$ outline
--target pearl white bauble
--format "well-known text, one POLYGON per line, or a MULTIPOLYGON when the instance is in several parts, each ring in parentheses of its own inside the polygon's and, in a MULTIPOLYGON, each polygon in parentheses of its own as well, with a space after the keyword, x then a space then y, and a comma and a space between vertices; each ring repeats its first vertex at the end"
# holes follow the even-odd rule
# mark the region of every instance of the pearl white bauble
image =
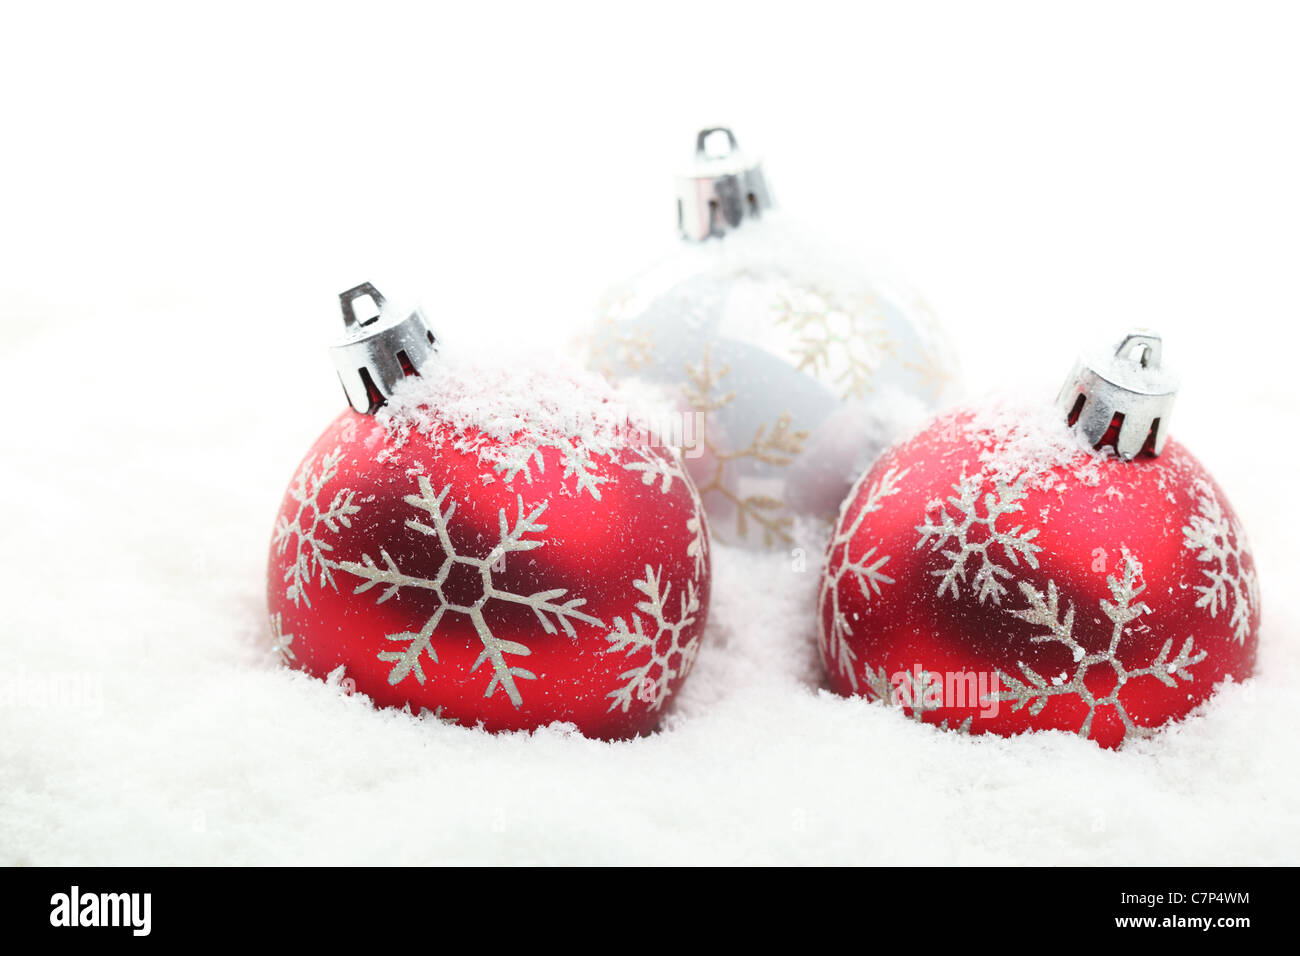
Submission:
POLYGON ((778 210, 769 210, 723 234, 698 242, 683 241, 663 262, 607 292, 590 344, 594 366, 615 379, 637 378, 668 388, 685 414, 687 445, 694 426, 702 432, 688 451, 688 465, 704 499, 714 534, 720 541, 791 548, 796 524, 803 517, 832 520, 855 478, 897 437, 901 422, 912 422, 942 401, 955 378, 955 363, 946 339, 927 306, 913 293, 867 277, 856 260, 839 252, 778 210))

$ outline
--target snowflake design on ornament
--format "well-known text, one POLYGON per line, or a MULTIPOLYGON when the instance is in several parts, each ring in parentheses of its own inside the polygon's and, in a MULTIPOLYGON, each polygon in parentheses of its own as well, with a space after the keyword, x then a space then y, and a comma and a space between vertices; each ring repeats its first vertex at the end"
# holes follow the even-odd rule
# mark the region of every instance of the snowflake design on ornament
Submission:
POLYGON ((736 393, 714 394, 731 369, 726 364, 716 369, 711 364, 710 348, 706 347, 700 366, 685 365, 688 382, 683 388, 683 394, 692 411, 703 416, 703 448, 715 461, 714 474, 698 488, 700 496, 716 493, 728 500, 736 509, 736 533, 742 540, 747 538, 751 521, 762 529, 765 546, 770 546, 776 542, 793 543, 789 530, 793 523, 793 516, 782 513, 786 507, 784 502, 769 495, 751 494, 742 496, 735 488, 730 474, 736 462, 747 459, 778 467, 788 467, 802 450, 809 432, 792 428, 792 416, 787 413, 781 415, 771 428, 760 424, 748 446, 728 451, 719 447, 709 436, 709 417, 731 404, 736 393))
POLYGON ((460 726, 460 722, 449 716, 444 715, 444 706, 440 705, 432 710, 426 707, 421 707, 416 716, 422 720, 431 720, 447 726, 460 726))
POLYGON ((598 472, 599 464, 593 458, 590 450, 584 442, 557 438, 507 446, 491 455, 494 470, 507 484, 521 474, 529 485, 533 480, 531 468, 535 466, 540 474, 545 474, 545 462, 542 452, 543 448, 555 448, 560 452, 564 463, 563 479, 576 478, 575 488, 578 494, 586 490, 598 502, 601 497, 599 486, 610 480, 598 472))
MULTIPOLYGON (((831 563, 837 560, 832 571, 829 562, 827 572, 823 576, 819 598, 821 633, 825 654, 849 680, 855 691, 859 687, 854 664, 856 658, 846 639, 854 633, 850 622, 840 607, 840 585, 845 576, 852 577, 868 604, 874 594, 881 595, 881 585, 894 583, 894 579, 883 572, 882 568, 890 559, 889 555, 877 555, 879 541, 854 559, 850 554, 851 542, 868 514, 881 510, 883 499, 898 493, 900 483, 910 470, 891 467, 869 490, 866 499, 848 528, 833 537, 829 551, 831 563), (829 601, 830 622, 829 631, 824 623, 829 601)), ((856 488, 849 499, 856 496, 856 488)), ((868 667, 868 680, 872 676, 868 667)))
POLYGON ((960 597, 958 582, 966 583, 968 559, 976 555, 980 563, 970 582, 981 604, 989 598, 998 606, 1007 590, 1001 579, 1011 578, 1013 572, 997 563, 993 549, 997 545, 1013 567, 1018 567, 1022 559, 1030 568, 1038 568, 1036 553, 1042 548, 1033 542, 1039 529, 1022 530, 1024 525, 1017 525, 1007 530, 998 529, 997 522, 1003 516, 1021 511, 1026 493, 1024 476, 1012 484, 999 480, 995 481, 995 491, 983 495, 984 516, 979 515, 982 480, 979 475, 964 476, 952 488, 958 493, 944 501, 936 499, 927 505, 925 522, 915 528, 921 535, 915 547, 920 548, 931 542, 931 551, 937 551, 951 540, 951 546, 941 552, 949 561, 948 567, 930 572, 941 579, 937 593, 940 597, 948 590, 954 598, 960 597), (951 514, 947 505, 951 505, 957 516, 951 514))
POLYGON ((648 368, 652 365, 654 354, 654 340, 647 330, 628 329, 617 331, 615 338, 618 360, 628 369, 632 371, 648 368))
MULTIPOLYGON (((889 704, 894 701, 893 686, 885 667, 874 667, 868 663, 863 667, 865 684, 864 695, 869 699, 889 704)), ((856 678, 853 685, 857 689, 856 678)))
POLYGON ((594 368, 608 381, 616 381, 620 374, 614 363, 619 363, 628 371, 634 372, 651 367, 654 355, 654 342, 648 332, 625 328, 625 323, 612 316, 611 311, 623 311, 626 303, 631 300, 630 294, 625 294, 618 302, 616 308, 612 310, 604 304, 598 307, 599 317, 591 334, 579 346, 586 354, 589 366, 594 368))
POLYGON ((675 480, 681 480, 692 498, 692 513, 685 524, 691 535, 686 554, 693 560, 695 578, 700 578, 704 573, 709 548, 708 527, 700 495, 684 470, 679 455, 675 453, 663 454, 653 452, 644 448, 633 448, 636 460, 624 461, 623 469, 640 473, 642 484, 648 486, 659 480, 661 494, 669 493, 675 480))
POLYGON ((927 352, 920 361, 907 360, 902 363, 904 368, 916 375, 920 387, 935 393, 939 393, 954 380, 952 369, 938 359, 934 355, 927 352))
POLYGON ((633 614, 631 628, 621 616, 614 618, 614 630, 604 638, 611 643, 604 653, 623 652, 630 655, 644 650, 650 652, 643 664, 623 672, 618 678, 626 684, 606 695, 612 699, 609 710, 620 708, 626 713, 634 699, 647 703, 650 710, 660 710, 668 695, 670 682, 678 677, 685 677, 692 668, 699 651, 700 639, 698 635, 684 641, 683 632, 695 621, 700 605, 693 581, 687 581, 685 588, 680 591, 676 619, 670 621, 668 614, 671 585, 662 581, 662 570, 646 565, 644 578, 633 580, 634 587, 646 597, 635 607, 648 617, 654 628, 653 634, 647 634, 640 615, 633 614), (662 652, 658 647, 665 635, 671 636, 662 652), (673 662, 678 656, 681 661, 674 667, 673 662))
POLYGON ((1183 527, 1184 548, 1197 552, 1196 561, 1214 564, 1212 568, 1201 570, 1210 583, 1195 586, 1200 595, 1195 606, 1208 609, 1211 618, 1217 618, 1218 611, 1233 606, 1229 624, 1238 643, 1244 643, 1249 634, 1252 609, 1260 606, 1257 574, 1245 570, 1243 559, 1251 553, 1240 523, 1228 519, 1212 487, 1206 481, 1198 480, 1196 486, 1199 513, 1189 518, 1189 525, 1183 527))
POLYGON ((286 634, 282 632, 282 616, 278 612, 270 616, 270 624, 272 635, 271 653, 278 655, 285 664, 297 658, 290 646, 294 639, 294 634, 286 634))
POLYGON ((299 504, 292 521, 280 514, 273 541, 280 555, 286 554, 291 542, 295 547, 295 558, 284 573, 286 596, 298 605, 300 601, 310 608, 311 603, 306 591, 313 578, 319 575, 319 586, 337 589, 331 570, 336 566, 326 556, 334 547, 322 537, 324 529, 334 533, 351 526, 350 516, 361 510, 353 501, 355 493, 343 488, 335 494, 328 507, 322 508, 319 503, 320 495, 336 474, 343 455, 341 447, 337 446, 323 458, 319 472, 313 472, 315 457, 308 458, 301 468, 290 490, 291 497, 299 504))
POLYGON ((941 324, 933 309, 927 301, 913 290, 904 288, 895 290, 902 300, 902 304, 912 323, 925 333, 926 344, 921 361, 904 361, 903 366, 919 376, 921 386, 939 392, 953 382, 956 370, 954 357, 935 340, 942 335, 941 324))
POLYGON ((379 652, 378 658, 393 665, 387 680, 394 686, 411 674, 422 685, 426 679, 421 660, 423 654, 437 664, 436 652, 431 641, 445 613, 458 613, 469 617, 483 648, 470 673, 489 662, 493 672, 483 696, 490 697, 500 687, 517 708, 523 703, 516 681, 537 679, 534 673, 507 660, 507 655, 517 658, 531 655, 530 648, 519 642, 494 636, 485 618, 484 607, 493 600, 529 606, 547 634, 557 634, 557 623, 569 637, 576 636, 573 620, 602 627, 604 622, 579 610, 587 601, 582 597, 556 603, 567 594, 564 588, 544 590, 526 596, 499 589, 494 582, 493 573, 507 554, 544 547, 545 541, 527 536, 546 531, 547 526, 538 522, 548 505, 545 501, 526 515, 522 495, 517 496, 518 515, 512 528, 504 508, 499 510, 499 541, 484 558, 458 554, 448 530, 457 505, 453 500, 444 507, 451 485, 436 492, 427 476, 418 477, 419 494, 405 496, 406 503, 429 516, 432 524, 414 518, 406 520, 406 527, 437 539, 445 559, 432 579, 403 573, 386 550, 381 549, 382 568, 364 552, 361 562, 343 561, 336 566, 364 580, 354 593, 362 593, 380 584, 387 585, 376 603, 383 603, 406 587, 435 592, 440 603, 420 631, 384 635, 386 639, 405 648, 379 652), (471 604, 452 604, 443 589, 454 568, 465 567, 482 578, 479 597, 471 604))
POLYGON ((631 327, 626 320, 631 314, 635 304, 635 296, 631 290, 607 293, 598 307, 599 319, 588 349, 591 358, 606 378, 613 379, 617 377, 611 361, 618 361, 630 372, 648 368, 653 364, 655 343, 649 330, 631 327))
MULTIPOLYGON (((866 691, 864 695, 867 699, 878 701, 887 706, 896 706, 905 711, 907 717, 916 722, 923 722, 924 714, 941 708, 942 704, 927 705, 923 688, 911 688, 911 702, 904 703, 884 667, 874 668, 868 663, 864 668, 866 691)), ((968 716, 959 724, 952 728, 946 718, 935 726, 942 731, 951 731, 969 737, 974 716, 968 716)), ((941 685, 942 675, 928 671, 925 675, 928 680, 938 679, 941 685)))
POLYGON ((1054 642, 1070 650, 1074 664, 1074 673, 1047 680, 1022 663, 1020 667, 1022 680, 998 671, 999 679, 1011 689, 999 693, 999 700, 1012 702, 1013 713, 1027 706, 1031 715, 1038 715, 1053 697, 1064 695, 1076 696, 1088 706, 1088 715, 1078 731, 1079 737, 1089 738, 1093 718, 1099 707, 1112 706, 1124 722, 1126 741, 1129 736, 1150 737, 1157 729, 1135 724, 1118 698, 1127 682, 1148 675, 1173 688, 1179 680, 1192 681, 1189 668, 1206 658, 1206 651, 1196 651, 1190 636, 1171 660, 1172 639, 1166 641, 1157 655, 1146 667, 1130 670, 1118 658, 1119 647, 1131 622, 1152 610, 1138 599, 1146 587, 1140 582, 1141 564, 1126 549, 1123 554, 1122 578, 1112 575, 1106 578, 1113 600, 1100 599, 1100 608, 1113 625, 1106 650, 1090 653, 1075 637, 1075 608, 1070 605, 1062 616, 1056 583, 1050 579, 1045 593, 1025 582, 1018 585, 1030 606, 1007 613, 1044 629, 1029 639, 1035 643, 1054 642), (1116 679, 1109 693, 1099 698, 1085 685, 1085 674, 1094 667, 1109 667, 1116 679))
POLYGON ((813 288, 787 294, 780 299, 776 323, 790 327, 800 337, 795 349, 798 369, 807 371, 821 379, 834 369, 840 369, 832 383, 841 390, 841 398, 864 398, 874 389, 873 380, 885 358, 895 352, 897 346, 887 328, 881 302, 875 294, 859 294, 848 305, 842 305, 830 295, 813 288))

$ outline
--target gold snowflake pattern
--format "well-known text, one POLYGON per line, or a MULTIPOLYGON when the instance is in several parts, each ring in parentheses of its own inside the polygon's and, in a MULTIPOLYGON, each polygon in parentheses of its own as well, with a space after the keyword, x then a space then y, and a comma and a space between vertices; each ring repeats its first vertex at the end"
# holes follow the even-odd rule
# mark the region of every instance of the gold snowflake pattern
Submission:
POLYGON ((921 389, 936 393, 940 393, 955 381, 952 369, 936 360, 928 351, 920 361, 906 361, 902 363, 903 367, 915 375, 921 389))
POLYGON ((598 309, 599 317, 595 334, 590 341, 591 361, 609 381, 617 378, 613 362, 618 361, 625 371, 634 372, 650 368, 655 358, 655 341, 649 330, 633 328, 620 319, 628 314, 633 300, 632 292, 624 292, 618 295, 608 294, 598 309))
POLYGON ((701 498, 715 493, 729 501, 736 510, 736 533, 742 540, 748 538, 751 522, 761 529, 765 546, 794 541, 789 531, 794 521, 784 501, 770 495, 757 494, 741 495, 734 484, 734 465, 741 460, 750 459, 776 467, 788 467, 801 451, 809 432, 792 428, 792 415, 783 412, 771 427, 760 424, 748 446, 729 450, 718 447, 709 435, 709 417, 734 402, 735 392, 720 392, 722 382, 730 372, 729 365, 713 366, 709 347, 706 345, 700 365, 696 366, 686 363, 687 382, 683 388, 684 397, 693 412, 702 417, 702 441, 705 452, 712 457, 715 469, 707 481, 696 482, 701 498))
POLYGON ((896 344, 887 327, 881 302, 876 296, 868 294, 855 295, 853 302, 841 303, 824 291, 810 289, 794 294, 784 294, 778 301, 776 323, 791 329, 798 338, 793 347, 797 357, 797 368, 822 379, 839 369, 832 380, 842 399, 863 399, 872 391, 875 374, 886 358, 896 352, 896 344))

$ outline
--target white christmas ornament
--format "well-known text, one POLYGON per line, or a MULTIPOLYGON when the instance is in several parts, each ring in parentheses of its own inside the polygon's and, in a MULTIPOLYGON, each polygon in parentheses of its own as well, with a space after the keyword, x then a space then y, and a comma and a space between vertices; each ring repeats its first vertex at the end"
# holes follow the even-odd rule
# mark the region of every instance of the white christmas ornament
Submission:
POLYGON ((705 501, 715 535, 725 541, 779 547, 791 545, 796 518, 832 519, 854 480, 898 434, 901 428, 938 404, 955 381, 956 365, 950 348, 930 309, 911 291, 868 276, 854 257, 838 250, 774 207, 760 164, 741 152, 729 128, 709 128, 698 133, 694 166, 677 180, 680 244, 664 261, 606 293, 591 344, 594 366, 613 378, 637 377, 675 392, 690 471, 705 501), (723 150, 709 149, 723 139, 723 150))

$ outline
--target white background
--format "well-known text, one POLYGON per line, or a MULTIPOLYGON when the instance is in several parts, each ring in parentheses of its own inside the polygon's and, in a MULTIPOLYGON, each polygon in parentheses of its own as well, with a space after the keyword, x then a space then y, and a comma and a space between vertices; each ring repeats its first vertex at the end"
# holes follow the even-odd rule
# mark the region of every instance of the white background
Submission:
MULTIPOLYGON (((11 684, 0 718, 0 861, 38 863, 299 860, 1295 861, 1295 613, 1287 603, 1294 576, 1295 325, 1300 315, 1299 19, 1292 6, 1260 3, 696 4, 419 4, 25 5, 6 14, 0 73, 0 341, 7 395, 0 653, 11 684), (714 646, 674 732, 619 749, 555 735, 496 741, 378 716, 265 665, 261 570, 274 508, 296 461, 342 400, 323 348, 337 323, 336 293, 365 279, 422 302, 444 336, 561 348, 587 319, 603 285, 645 265, 672 243, 671 174, 687 157, 695 128, 719 121, 761 155, 782 206, 875 250, 924 292, 957 342, 972 393, 1000 384, 1052 392, 1078 349, 1135 324, 1157 326, 1185 380, 1173 431, 1214 470, 1252 533, 1263 577, 1265 620, 1260 681, 1156 750, 1105 756, 1078 741, 939 743, 877 711, 816 696, 776 634, 746 638, 748 574, 720 567, 714 646), (13 687, 71 672, 101 683, 102 699, 79 710, 14 699, 13 687), (378 819, 421 795, 442 809, 400 838, 378 819), (912 768, 922 751, 938 770, 912 768)), ((762 615, 771 629, 804 627, 797 594, 762 615)))

